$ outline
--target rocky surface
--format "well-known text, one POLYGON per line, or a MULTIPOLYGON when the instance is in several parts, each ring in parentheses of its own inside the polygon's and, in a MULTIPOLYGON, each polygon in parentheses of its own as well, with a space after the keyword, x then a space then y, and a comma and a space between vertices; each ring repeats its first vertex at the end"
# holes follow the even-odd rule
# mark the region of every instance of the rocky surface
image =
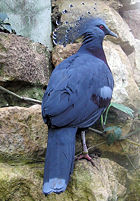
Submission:
POLYGON ((29 201, 34 200, 38 201, 45 200, 43 195, 42 194, 40 189, 41 189, 43 174, 42 175, 43 167, 39 165, 41 164, 31 165, 32 164, 28 165, 20 164, 12 166, 5 163, 0 163, 0 200, 4 200, 4 201, 8 200, 13 201, 29 201))
MULTIPOLYGON (((41 109, 40 105, 35 105, 29 108, 19 107, 8 107, 0 109, 0 137, 1 135, 0 144, 0 184, 0 199, 16 201, 23 200, 38 200, 36 201, 46 200, 42 192, 43 172, 44 166, 47 135, 47 128, 44 124, 41 117, 41 109)), ((66 191, 60 195, 53 194, 48 196, 47 200, 85 200, 106 201, 115 199, 119 199, 125 201, 129 200, 132 201, 132 195, 136 197, 135 201, 139 195, 140 189, 138 185, 139 179, 139 173, 134 171, 134 167, 138 170, 140 166, 140 148, 137 146, 126 141, 116 143, 109 146, 107 143, 106 139, 92 132, 87 132, 87 144, 90 149, 91 156, 98 150, 101 154, 101 158, 95 159, 95 163, 96 167, 93 167, 90 162, 83 160, 75 162, 74 173, 66 191)), ((123 137, 132 130, 136 130, 140 125, 139 119, 132 120, 122 116, 122 119, 115 123, 123 129, 123 137)), ((81 141, 79 136, 77 136, 76 149, 76 155, 81 152, 81 141)), ((140 143, 139 132, 130 138, 135 143, 140 143)))
POLYGON ((87 201, 85 200, 94 201, 106 201, 110 199, 120 198, 120 199, 124 197, 126 192, 125 184, 126 180, 126 173, 125 169, 117 165, 117 167, 115 162, 111 162, 109 166, 108 165, 109 160, 107 159, 99 159, 101 160, 97 160, 98 168, 94 167, 89 163, 88 162, 83 160, 77 163, 76 162, 74 173, 72 177, 72 179, 69 185, 68 186, 67 191, 60 195, 51 195, 47 198, 51 198, 55 200, 74 200, 74 201, 78 200, 82 200, 87 201), (110 175, 109 177, 107 176, 110 175))
POLYGON ((47 48, 44 46, 38 43, 33 42, 30 40, 26 38, 12 34, 0 33, 0 82, 13 81, 22 81, 27 82, 33 84, 43 85, 47 84, 50 73, 50 64, 49 62, 50 54, 47 48))
MULTIPOLYGON (((140 168, 140 147, 136 144, 140 144, 140 139, 139 134, 140 136, 140 131, 139 131, 130 137, 129 138, 127 142, 127 140, 119 141, 116 142, 111 144, 108 144, 109 142, 106 137, 102 137, 96 133, 94 132, 89 131, 86 135, 87 145, 89 149, 89 153, 94 157, 94 154, 101 155, 101 157, 104 157, 109 159, 117 163, 121 166, 128 170, 128 171, 140 168)), ((140 126, 140 121, 136 119, 133 121, 129 119, 122 123, 121 120, 115 122, 116 123, 115 125, 121 128, 122 130, 122 136, 127 136, 130 132, 138 130, 140 126)), ((76 154, 78 154, 82 151, 80 139, 78 137, 76 147, 76 154)), ((107 127, 110 126, 114 126, 114 122, 113 123, 108 122, 107 127)), ((110 134, 114 132, 108 132, 110 133, 106 133, 106 135, 112 135, 110 134)))
POLYGON ((134 10, 138 8, 139 6, 140 8, 140 1, 138 0, 126 0, 128 1, 124 0, 120 0, 120 1, 123 5, 123 8, 122 6, 121 11, 128 10, 134 10))
MULTIPOLYGON (((140 95, 139 89, 140 85, 139 62, 139 37, 135 26, 139 26, 139 14, 133 12, 137 9, 138 1, 112 0, 102 1, 104 0, 94 1, 86 0, 86 7, 81 7, 82 0, 75 1, 71 0, 75 10, 75 14, 66 15, 62 15, 62 21, 76 19, 81 13, 85 14, 88 8, 93 13, 91 14, 103 17, 112 31, 118 34, 119 38, 115 40, 108 36, 104 43, 104 47, 108 62, 114 76, 115 82, 115 87, 113 97, 113 101, 132 107, 135 111, 134 118, 129 117, 123 113, 113 109, 110 111, 107 126, 117 126, 121 128, 124 138, 129 132, 138 131, 126 140, 116 142, 109 145, 106 136, 111 134, 107 132, 105 137, 101 137, 96 133, 90 131, 86 134, 88 147, 91 156, 99 155, 100 157, 95 160, 96 167, 94 167, 88 162, 84 160, 76 161, 73 175, 66 191, 59 195, 54 194, 50 195, 46 198, 42 193, 43 174, 47 136, 47 128, 44 124, 41 115, 41 105, 36 105, 29 107, 31 104, 23 102, 4 92, 0 91, 0 122, 0 200, 5 201, 32 201, 43 201, 47 200, 56 201, 77 201, 81 200, 86 201, 138 201, 140 196, 140 176, 139 172, 140 166, 140 134, 139 130, 140 126, 139 110, 140 104, 140 95), (6 106, 15 106, 13 107, 4 107, 6 106), (130 19, 128 16, 130 11, 130 19)), ((23 37, 4 33, 0 33, 0 85, 15 92, 21 96, 25 96, 41 100, 43 95, 43 87, 48 83, 50 72, 50 53, 42 44, 35 43, 28 39, 23 37)), ((53 51, 52 57, 53 65, 56 66, 64 59, 76 52, 80 45, 77 40, 77 43, 67 45, 65 48, 61 46, 56 46, 53 51)), ((57 1, 53 1, 53 9, 57 2, 57 9, 52 10, 57 12, 55 18, 61 10, 69 8, 69 1, 61 0, 57 1)), ((79 135, 77 135, 76 146, 76 155, 81 152, 81 141, 79 135)), ((95 128, 100 129, 98 123, 95 128)))
POLYGON ((41 115, 41 109, 40 105, 35 105, 29 108, 21 107, 12 107, 0 108, 0 137, 1 135, 0 142, 0 156, 1 160, 8 160, 12 161, 13 160, 20 161, 21 159, 25 161, 29 161, 36 160, 44 154, 44 151, 46 147, 47 137, 47 128, 44 124, 41 115))
POLYGON ((39 0, 31 1, 26 1, 22 0, 18 1, 14 0, 1 0, 0 13, 5 13, 8 15, 10 24, 12 25, 13 29, 15 29, 17 34, 22 36, 27 37, 36 42, 39 42, 52 49, 52 44, 50 39, 51 29, 51 0, 45 0, 37 1, 39 0))
POLYGON ((138 87, 135 81, 135 79, 133 75, 133 70, 130 62, 127 56, 121 48, 120 46, 113 43, 109 41, 105 41, 104 46, 104 48, 108 63, 112 71, 114 78, 115 85, 113 93, 113 102, 123 103, 125 105, 133 106, 137 108, 140 107, 140 92, 138 87), (137 94, 137 96, 134 95, 137 94))
POLYGON ((119 0, 109 0, 105 2, 104 0, 100 0, 106 3, 106 6, 107 4, 110 8, 111 7, 116 10, 119 11, 120 7, 121 9, 123 5, 122 4, 119 0))
POLYGON ((124 11, 123 10, 122 15, 125 20, 129 26, 133 34, 136 39, 140 39, 140 34, 138 30, 140 27, 140 20, 139 22, 140 16, 140 9, 136 8, 138 9, 124 11))
MULTIPOLYGON (((11 91, 17 94, 22 97, 27 97, 39 100, 41 101, 43 96, 44 91, 42 90, 43 86, 39 86, 31 85, 28 83, 17 81, 12 81, 14 82, 10 82, 2 83, 2 86, 11 91)), ((15 106, 21 106, 28 107, 32 105, 33 103, 25 101, 22 100, 1 90, 0 93, 0 107, 15 106)))
POLYGON ((76 51, 80 48, 81 44, 82 43, 78 44, 80 43, 76 43, 72 44, 68 44, 65 48, 63 45, 58 45, 53 49, 52 56, 52 62, 54 66, 57 66, 59 64, 65 59, 75 53, 76 53, 76 51))
POLYGON ((140 40, 136 39, 135 44, 135 48, 134 63, 134 77, 139 88, 140 88, 140 40))
MULTIPOLYGON (((41 100, 43 95, 43 86, 47 84, 48 82, 51 71, 50 54, 49 50, 43 45, 39 43, 35 43, 27 38, 19 36, 12 34, 0 33, 0 85, 1 85, 15 93, 21 96, 26 96, 32 98, 41 100)), ((20 101, 16 98, 0 90, 0 107, 9 106, 16 106, 14 105, 23 106, 28 106, 24 101, 20 101)))
POLYGON ((83 160, 79 162, 76 162, 74 172, 70 182, 66 191, 60 195, 52 194, 46 198, 41 191, 42 187, 43 173, 43 168, 42 164, 36 164, 12 166, 4 163, 0 163, 0 200, 20 201, 29 201, 33 200, 40 201, 45 201, 46 199, 49 201, 53 200, 56 201, 67 201, 65 200, 74 201, 80 200, 87 201, 106 201, 110 200, 135 201, 139 199, 140 188, 138 187, 140 179, 140 175, 139 175, 134 172, 130 175, 125 169, 116 163, 104 158, 97 160, 98 168, 94 167, 88 162, 83 160))

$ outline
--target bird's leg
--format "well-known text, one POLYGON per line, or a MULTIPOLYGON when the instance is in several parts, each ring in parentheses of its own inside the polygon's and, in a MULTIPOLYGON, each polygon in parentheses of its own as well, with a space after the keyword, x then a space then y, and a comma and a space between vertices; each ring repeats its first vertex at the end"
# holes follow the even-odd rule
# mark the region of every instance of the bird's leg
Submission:
POLYGON ((83 154, 81 155, 77 158, 78 160, 83 159, 85 159, 91 162, 93 166, 94 164, 93 159, 89 156, 88 151, 88 149, 86 143, 85 135, 85 131, 82 131, 81 134, 83 149, 83 154))
POLYGON ((86 143, 85 135, 85 131, 83 131, 81 132, 81 136, 83 147, 83 153, 88 153, 88 151, 86 143))

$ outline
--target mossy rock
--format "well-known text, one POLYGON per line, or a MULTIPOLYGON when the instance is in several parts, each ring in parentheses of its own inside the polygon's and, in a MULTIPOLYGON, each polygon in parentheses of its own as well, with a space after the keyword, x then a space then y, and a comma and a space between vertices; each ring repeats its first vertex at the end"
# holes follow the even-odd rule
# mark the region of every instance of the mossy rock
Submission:
POLYGON ((128 181, 127 185, 128 189, 126 199, 126 201, 139 201, 140 199, 140 169, 139 169, 136 171, 130 172, 128 175, 128 181))
POLYGON ((44 163, 34 163, 26 165, 20 164, 12 165, 12 166, 5 163, 0 163, 0 200, 3 201, 51 201, 88 201, 139 201, 140 183, 140 179, 139 174, 132 173, 128 173, 126 169, 114 162, 104 158, 100 158, 95 161, 96 167, 91 165, 91 163, 84 160, 79 161, 75 163, 74 173, 73 174, 66 190, 66 191, 60 194, 55 194, 53 193, 45 197, 42 192, 43 177, 44 167, 44 163))
POLYGON ((47 197, 49 201, 53 200, 58 201, 81 201, 79 200, 86 201, 104 201, 113 200, 116 196, 120 199, 124 197, 126 192, 125 184, 126 178, 126 170, 117 164, 107 159, 102 158, 95 161, 97 167, 93 166, 91 163, 86 161, 87 160, 82 160, 75 163, 74 173, 73 174, 66 191, 63 193, 58 195, 54 194, 51 194, 47 197))
POLYGON ((33 201, 38 200, 36 201, 43 200, 44 200, 44 197, 42 193, 41 194, 42 180, 40 177, 41 174, 37 173, 39 172, 43 172, 43 166, 39 164, 35 164, 31 166, 12 166, 2 163, 0 165, 0 200, 5 201, 33 201))
MULTIPOLYGON (((38 86, 32 85, 31 84, 19 81, 13 82, 7 82, 4 84, 3 85, 5 88, 13 92, 22 97, 26 97, 34 99, 39 100, 41 101, 44 93, 43 88, 43 86, 39 85, 38 86)), ((27 101, 29 102, 20 99, 0 90, 0 107, 15 106, 21 106, 28 107, 32 105, 34 103, 27 101)))

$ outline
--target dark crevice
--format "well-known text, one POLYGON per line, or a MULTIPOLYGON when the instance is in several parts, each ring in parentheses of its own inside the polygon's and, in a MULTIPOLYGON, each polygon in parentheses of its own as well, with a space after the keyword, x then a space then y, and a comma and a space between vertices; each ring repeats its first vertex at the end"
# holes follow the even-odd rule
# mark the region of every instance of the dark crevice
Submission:
MULTIPOLYGON (((44 93, 43 86, 38 85, 34 85, 24 81, 8 81, 6 82, 0 82, 0 85, 4 87, 4 88, 9 90, 22 97, 26 97, 31 98, 38 100, 42 100, 43 94, 44 93)), ((34 104, 34 103, 27 101, 29 102, 20 99, 16 97, 1 90, 0 91, 0 107, 15 106, 21 106, 28 107, 34 104)))

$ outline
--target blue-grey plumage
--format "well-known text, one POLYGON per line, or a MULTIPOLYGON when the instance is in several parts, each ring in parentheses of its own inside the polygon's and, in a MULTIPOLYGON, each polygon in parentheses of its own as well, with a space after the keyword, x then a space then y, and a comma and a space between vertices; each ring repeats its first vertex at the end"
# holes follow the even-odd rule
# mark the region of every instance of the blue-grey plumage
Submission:
POLYGON ((49 128, 48 143, 46 155, 44 173, 43 193, 45 194, 49 194, 53 192, 58 193, 64 192, 66 188, 69 181, 70 175, 71 172, 72 174, 73 168, 75 149, 75 137, 77 129, 78 128, 63 128, 55 129, 49 128))
POLYGON ((103 20, 99 19, 91 19, 88 21, 84 21, 83 27, 80 25, 81 32, 83 36, 83 42, 78 52, 68 58, 58 65, 53 71, 47 88, 42 101, 42 114, 44 122, 49 126, 48 135, 48 143, 45 166, 44 173, 44 182, 43 191, 46 195, 52 192, 58 193, 62 192, 66 189, 73 167, 75 140, 75 135, 78 128, 86 128, 94 124, 99 118, 105 108, 107 108, 111 100, 114 83, 112 74, 107 62, 103 49, 102 44, 105 35, 117 36, 112 32, 110 31, 103 20))

